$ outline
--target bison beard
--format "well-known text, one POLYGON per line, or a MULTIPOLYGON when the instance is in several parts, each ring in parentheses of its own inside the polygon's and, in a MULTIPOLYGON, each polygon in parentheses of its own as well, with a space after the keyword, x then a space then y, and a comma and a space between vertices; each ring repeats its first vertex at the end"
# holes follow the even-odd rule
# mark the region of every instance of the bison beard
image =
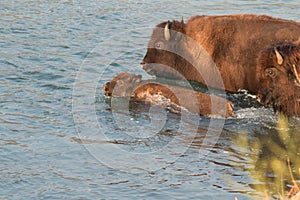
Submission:
POLYGON ((259 82, 260 88, 258 92, 257 97, 258 101, 267 106, 271 106, 276 113, 282 113, 289 116, 300 116, 300 81, 299 77, 300 67, 300 43, 298 42, 293 43, 289 42, 281 42, 274 45, 268 47, 260 53, 256 63, 258 63, 257 70, 257 77, 259 82))

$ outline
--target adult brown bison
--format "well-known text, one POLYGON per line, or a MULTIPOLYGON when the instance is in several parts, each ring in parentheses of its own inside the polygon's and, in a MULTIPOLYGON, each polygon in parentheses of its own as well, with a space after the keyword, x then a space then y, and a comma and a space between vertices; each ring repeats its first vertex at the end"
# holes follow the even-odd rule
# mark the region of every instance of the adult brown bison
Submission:
POLYGON ((293 43, 289 42, 280 42, 276 44, 270 46, 263 50, 258 57, 257 62, 257 77, 259 85, 259 88, 257 96, 258 101, 259 101, 265 105, 273 106, 275 112, 282 113, 287 115, 300 116, 300 38, 298 42, 293 43))
POLYGON ((263 15, 228 15, 226 16, 196 16, 189 19, 187 23, 176 21, 159 23, 153 31, 148 47, 147 52, 141 64, 144 70, 153 75, 170 78, 176 78, 179 74, 185 77, 186 79, 203 83, 211 87, 223 89, 219 82, 215 80, 217 72, 208 57, 214 61, 216 68, 219 72, 223 81, 225 90, 231 92, 235 92, 241 89, 245 89, 257 95, 258 87, 258 81, 256 77, 256 59, 260 51, 265 47, 277 41, 296 41, 300 35, 300 23, 294 21, 274 18, 263 15))

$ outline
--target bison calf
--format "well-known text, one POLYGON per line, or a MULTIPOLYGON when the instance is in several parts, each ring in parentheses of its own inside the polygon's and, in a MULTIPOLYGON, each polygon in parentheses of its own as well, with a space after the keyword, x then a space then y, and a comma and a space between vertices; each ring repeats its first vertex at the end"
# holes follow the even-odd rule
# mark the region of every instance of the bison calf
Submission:
POLYGON ((288 116, 300 116, 300 39, 296 42, 281 42, 270 46, 263 50, 259 55, 257 61, 258 64, 257 69, 257 76, 259 84, 259 90, 257 96, 258 101, 267 106, 270 106, 274 108, 275 113, 282 113, 288 116))
POLYGON ((124 72, 115 77, 109 82, 104 85, 103 89, 106 96, 121 97, 132 97, 134 100, 146 102, 152 104, 158 104, 168 109, 172 112, 178 113, 182 111, 182 109, 187 109, 189 112, 196 113, 207 116, 216 116, 229 117, 234 115, 233 111, 233 107, 232 103, 225 99, 219 97, 198 92, 185 88, 173 86, 166 85, 154 82, 146 81, 142 81, 140 76, 135 75, 124 72))

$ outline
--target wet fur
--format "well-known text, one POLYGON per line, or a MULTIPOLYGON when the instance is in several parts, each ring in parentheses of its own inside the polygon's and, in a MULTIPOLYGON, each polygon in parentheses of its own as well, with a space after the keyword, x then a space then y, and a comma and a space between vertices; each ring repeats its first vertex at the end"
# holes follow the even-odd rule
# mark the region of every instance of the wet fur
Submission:
POLYGON ((201 115, 210 116, 216 116, 229 117, 234 115, 233 110, 233 104, 229 101, 219 97, 198 92, 189 89, 166 85, 158 83, 146 81, 142 81, 140 76, 135 75, 123 72, 114 78, 103 86, 104 93, 106 96, 121 97, 132 97, 136 101, 147 102, 151 104, 158 104, 157 97, 162 96, 171 102, 167 104, 161 104, 166 108, 171 107, 170 111, 175 112, 180 112, 180 108, 184 108, 193 113, 197 113, 201 115), (212 102, 214 102, 217 109, 212 110, 212 102), (195 100, 192 98, 195 97, 195 100))

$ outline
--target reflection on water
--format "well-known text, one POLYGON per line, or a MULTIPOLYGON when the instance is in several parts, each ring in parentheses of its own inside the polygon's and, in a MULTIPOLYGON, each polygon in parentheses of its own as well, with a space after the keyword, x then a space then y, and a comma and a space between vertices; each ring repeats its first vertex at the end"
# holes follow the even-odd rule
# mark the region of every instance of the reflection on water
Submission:
POLYGON ((171 199, 260 199, 266 190, 271 195, 281 194, 281 189, 278 184, 283 183, 286 191, 292 183, 286 161, 289 157, 295 180, 299 180, 299 157, 297 121, 290 123, 291 127, 287 130, 285 122, 277 124, 272 110, 256 105, 251 96, 242 93, 232 97, 236 100, 237 117, 226 120, 216 144, 212 146, 206 141, 214 141, 214 134, 208 135, 207 130, 214 127, 209 127, 210 119, 203 117, 197 121, 200 128, 195 131, 192 123, 184 123, 185 130, 179 131, 182 116, 169 113, 151 116, 154 124, 167 116, 165 125, 152 127, 148 109, 138 104, 130 105, 129 120, 136 126, 120 127, 112 114, 108 99, 104 98, 101 88, 103 84, 122 71, 141 74, 147 77, 139 65, 146 50, 147 43, 153 27, 161 21, 185 18, 197 14, 210 14, 248 13, 265 14, 299 21, 299 1, 293 0, 284 2, 243 0, 227 2, 213 1, 122 1, 86 1, 28 1, 13 0, 0 2, 0 46, 1 50, 0 71, 0 199, 171 199), (98 160, 87 150, 90 146, 100 150, 104 147, 116 147, 125 154, 108 154, 104 159, 112 159, 123 158, 124 163, 129 166, 136 158, 144 167, 131 167, 121 170, 107 166, 103 160, 98 160), (75 97, 83 107, 77 107, 87 118, 76 118, 73 108, 75 97), (79 70, 92 79, 77 85, 79 70), (140 155, 152 152, 155 162, 151 163, 140 155), (148 170, 158 162, 162 167, 158 170, 148 170), (144 130, 158 130, 156 133, 148 132, 152 137, 146 137, 144 130), (166 154, 157 153, 163 146, 168 150, 166 154), (87 82, 93 82, 93 87, 87 87, 87 82), (167 146, 171 140, 174 146, 167 146), (73 92, 74 87, 81 90, 73 92), (138 125, 140 131, 135 131, 138 125))

